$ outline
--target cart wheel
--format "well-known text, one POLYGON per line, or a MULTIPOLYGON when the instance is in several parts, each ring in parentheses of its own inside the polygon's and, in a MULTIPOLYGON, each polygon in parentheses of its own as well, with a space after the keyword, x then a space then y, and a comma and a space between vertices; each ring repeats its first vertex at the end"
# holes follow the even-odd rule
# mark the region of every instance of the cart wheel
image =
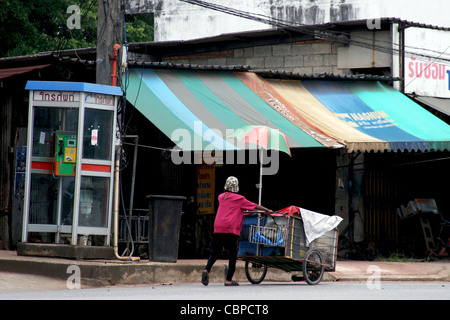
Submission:
POLYGON ((257 284, 261 283, 264 279, 266 275, 267 271, 267 265, 263 265, 265 264, 251 262, 247 260, 245 263, 245 273, 248 280, 253 284, 257 284))
POLYGON ((323 259, 322 254, 317 250, 313 249, 306 252, 305 259, 302 266, 303 275, 305 279, 308 284, 313 285, 318 284, 321 280, 323 276, 324 272, 323 259))

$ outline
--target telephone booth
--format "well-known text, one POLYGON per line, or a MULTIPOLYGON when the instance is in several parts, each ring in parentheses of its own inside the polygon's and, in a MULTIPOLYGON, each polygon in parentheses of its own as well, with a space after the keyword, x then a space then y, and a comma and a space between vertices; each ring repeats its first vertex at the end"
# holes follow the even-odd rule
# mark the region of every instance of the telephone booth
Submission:
POLYGON ((122 95, 121 88, 106 85, 72 82, 29 81, 25 87, 29 92, 29 102, 26 176, 22 242, 52 243, 78 245, 106 246, 110 245, 114 168, 116 120, 116 110, 119 99, 122 95))

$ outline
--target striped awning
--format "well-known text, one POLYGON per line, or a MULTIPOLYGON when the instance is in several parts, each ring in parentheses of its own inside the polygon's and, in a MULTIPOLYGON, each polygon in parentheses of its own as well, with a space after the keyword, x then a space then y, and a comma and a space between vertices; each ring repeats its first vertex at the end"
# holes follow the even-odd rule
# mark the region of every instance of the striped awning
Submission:
POLYGON ((259 87, 265 90, 254 90, 262 97, 270 91, 272 101, 277 99, 279 104, 283 104, 288 113, 295 115, 316 131, 328 136, 345 145, 348 151, 375 151, 450 150, 450 126, 395 89, 381 82, 367 81, 335 81, 313 80, 304 81, 294 80, 264 79, 259 77, 248 75, 242 80, 247 84, 246 78, 252 78, 249 85, 253 82, 257 82, 259 87))
POLYGON ((291 148, 308 147, 322 147, 335 148, 346 147, 347 151, 450 150, 450 126, 433 115, 404 95, 384 83, 372 81, 285 80, 264 78, 254 73, 243 72, 165 69, 130 69, 127 99, 131 103, 175 143, 183 150, 191 151, 208 149, 223 150, 236 149, 236 143, 226 138, 229 131, 248 125, 265 125, 278 129, 286 134, 291 148))
MULTIPOLYGON (((180 148, 185 151, 218 150, 235 150, 241 148, 237 141, 226 137, 233 131, 247 125, 266 125, 272 128, 278 129, 286 135, 291 148, 305 147, 309 148, 324 147, 323 145, 265 102, 251 90, 230 71, 207 71, 152 69, 130 69, 129 74, 129 81, 127 91, 127 100, 131 103, 146 117, 180 148)), ((250 144, 246 148, 253 148, 250 144)))

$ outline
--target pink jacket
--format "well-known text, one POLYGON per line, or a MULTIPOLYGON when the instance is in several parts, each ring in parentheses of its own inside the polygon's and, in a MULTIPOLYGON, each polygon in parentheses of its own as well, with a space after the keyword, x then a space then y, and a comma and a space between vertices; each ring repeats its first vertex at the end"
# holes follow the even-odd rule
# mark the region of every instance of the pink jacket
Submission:
POLYGON ((230 233, 240 235, 243 220, 244 210, 254 210, 257 204, 247 200, 244 196, 230 192, 224 192, 218 196, 219 204, 217 213, 214 224, 214 233, 230 233))

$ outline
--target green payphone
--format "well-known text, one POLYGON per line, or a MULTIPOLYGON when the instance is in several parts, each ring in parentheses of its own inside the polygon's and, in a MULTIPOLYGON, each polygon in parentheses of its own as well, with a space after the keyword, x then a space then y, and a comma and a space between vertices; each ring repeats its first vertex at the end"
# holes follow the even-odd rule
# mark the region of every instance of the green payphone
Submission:
POLYGON ((63 131, 56 131, 56 136, 54 166, 54 176, 75 176, 75 169, 77 149, 77 137, 75 132, 63 131))

